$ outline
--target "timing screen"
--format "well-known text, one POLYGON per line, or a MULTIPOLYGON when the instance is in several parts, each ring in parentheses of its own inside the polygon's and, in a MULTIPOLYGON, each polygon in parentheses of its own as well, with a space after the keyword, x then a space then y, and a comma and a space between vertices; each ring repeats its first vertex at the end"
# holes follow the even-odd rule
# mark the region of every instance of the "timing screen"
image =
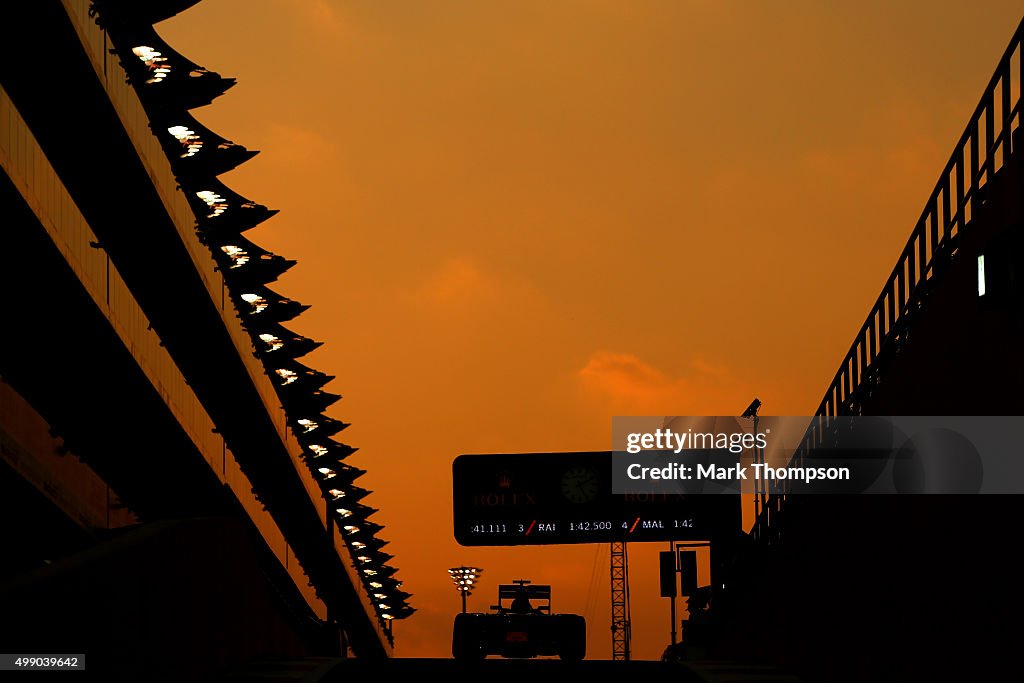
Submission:
POLYGON ((453 463, 454 532, 457 542, 466 546, 497 546, 539 544, 604 543, 618 541, 708 540, 738 533, 740 529, 740 497, 736 495, 689 495, 680 493, 612 494, 612 452, 598 452, 459 455, 453 463))

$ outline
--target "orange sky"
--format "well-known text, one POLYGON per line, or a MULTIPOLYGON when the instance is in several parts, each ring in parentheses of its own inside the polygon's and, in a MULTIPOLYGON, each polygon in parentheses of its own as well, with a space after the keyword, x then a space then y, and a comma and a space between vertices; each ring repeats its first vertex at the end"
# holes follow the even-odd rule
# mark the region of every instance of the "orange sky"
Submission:
MULTIPOLYGON (((452 615, 460 604, 444 570, 463 563, 485 567, 484 582, 469 604, 482 611, 496 598, 495 584, 521 577, 554 584, 554 608, 588 617, 590 657, 610 657, 608 546, 470 549, 452 540, 450 462, 458 453, 608 449, 615 414, 696 415, 739 414, 757 394, 767 414, 811 414, 908 236, 927 196, 1020 17, 1019 0, 978 3, 676 0, 428 0, 207 0, 157 29, 183 55, 240 83, 211 106, 193 112, 209 128, 263 154, 221 179, 245 196, 283 211, 246 237, 300 263, 273 288, 314 307, 290 327, 327 343, 302 361, 339 378, 327 388, 345 396, 329 413, 354 425, 338 437, 361 449, 350 461, 370 471, 359 483, 376 491, 369 499, 418 614, 396 625, 397 656, 448 656, 452 615)), ((634 655, 655 659, 668 642, 668 605, 657 595, 656 546, 631 545, 634 655)))

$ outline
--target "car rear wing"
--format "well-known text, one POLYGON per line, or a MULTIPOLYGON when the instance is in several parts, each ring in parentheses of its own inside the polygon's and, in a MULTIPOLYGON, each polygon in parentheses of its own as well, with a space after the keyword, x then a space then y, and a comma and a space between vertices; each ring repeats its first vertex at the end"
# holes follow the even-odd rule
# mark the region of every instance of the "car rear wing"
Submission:
POLYGON ((545 600, 548 604, 533 608, 537 610, 550 612, 551 592, 551 585, 525 585, 515 584, 513 585, 506 584, 498 586, 498 591, 499 605, 491 607, 494 608, 502 608, 502 601, 513 600, 519 596, 525 594, 525 597, 530 600, 545 600))

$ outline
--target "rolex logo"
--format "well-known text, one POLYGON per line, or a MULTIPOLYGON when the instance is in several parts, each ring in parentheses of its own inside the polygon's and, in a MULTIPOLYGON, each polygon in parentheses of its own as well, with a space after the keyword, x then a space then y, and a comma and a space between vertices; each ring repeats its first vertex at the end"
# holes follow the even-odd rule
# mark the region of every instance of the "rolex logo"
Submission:
POLYGON ((499 488, 506 489, 510 488, 511 484, 511 477, 507 471, 504 471, 499 474, 498 484, 499 488))

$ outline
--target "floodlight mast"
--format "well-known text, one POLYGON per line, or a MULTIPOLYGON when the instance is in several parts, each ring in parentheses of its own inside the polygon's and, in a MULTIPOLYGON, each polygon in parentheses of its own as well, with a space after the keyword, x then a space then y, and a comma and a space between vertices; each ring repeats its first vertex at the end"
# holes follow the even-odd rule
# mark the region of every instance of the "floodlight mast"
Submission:
POLYGON ((472 592, 480 575, 484 570, 475 567, 461 566, 460 567, 450 568, 448 572, 457 590, 461 594, 462 609, 462 613, 467 613, 467 598, 472 592))

